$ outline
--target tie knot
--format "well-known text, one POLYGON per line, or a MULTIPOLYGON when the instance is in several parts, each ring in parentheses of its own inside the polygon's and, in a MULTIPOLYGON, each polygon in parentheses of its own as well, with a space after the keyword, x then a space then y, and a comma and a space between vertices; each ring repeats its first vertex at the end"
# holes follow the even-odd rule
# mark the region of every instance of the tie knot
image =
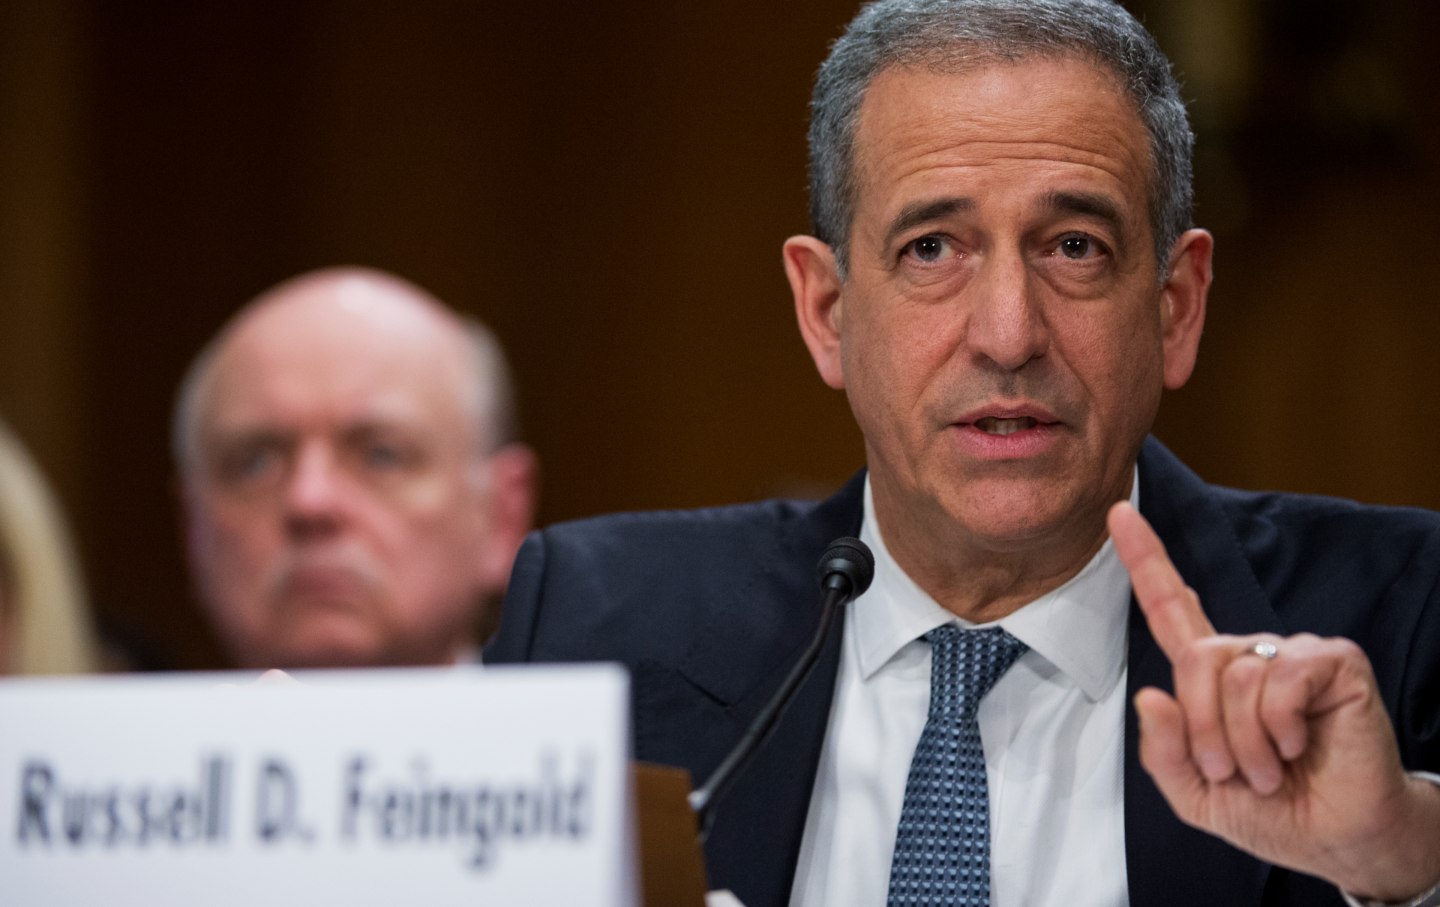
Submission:
POLYGON ((1029 647, 997 626, 982 630, 966 629, 948 623, 924 635, 932 646, 932 665, 930 713, 957 716, 973 716, 980 701, 1000 678, 1029 647))

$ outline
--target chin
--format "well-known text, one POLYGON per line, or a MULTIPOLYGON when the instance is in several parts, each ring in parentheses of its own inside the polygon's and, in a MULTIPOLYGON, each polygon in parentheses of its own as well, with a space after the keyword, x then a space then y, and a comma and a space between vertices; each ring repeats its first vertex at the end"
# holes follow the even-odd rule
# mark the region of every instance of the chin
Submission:
MULTIPOLYGON (((1038 542, 1075 533, 1074 520, 1078 511, 1078 503, 1060 503, 1068 499, 1058 492, 1037 497, 1016 495, 999 498, 990 506, 975 507, 973 500, 951 510, 952 517, 973 536, 987 540, 989 546, 1002 551, 1022 550, 1038 542)), ((1103 526, 1103 519, 1097 526, 1103 526)))
POLYGON ((326 611, 321 613, 310 613, 298 620, 287 622, 277 636, 273 650, 280 654, 291 668, 361 667, 382 664, 388 661, 384 640, 376 629, 353 612, 326 611))
POLYGON ((1000 523, 984 523, 976 524, 972 522, 970 532, 973 537, 984 540, 984 547, 999 552, 1007 553, 1022 552, 1049 538, 1053 531, 1051 527, 1028 524, 1000 523))

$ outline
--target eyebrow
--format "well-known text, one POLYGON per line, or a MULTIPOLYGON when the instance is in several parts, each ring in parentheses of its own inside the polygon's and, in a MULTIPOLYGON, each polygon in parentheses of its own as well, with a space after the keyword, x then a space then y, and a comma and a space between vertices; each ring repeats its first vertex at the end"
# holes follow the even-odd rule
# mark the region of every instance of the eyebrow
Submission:
MULTIPOLYGON (((1097 218, 1111 227, 1123 238, 1125 225, 1119 206, 1107 196, 1096 193, 1065 191, 1051 191, 1041 199, 1042 206, 1053 213, 1065 213, 1097 218)), ((917 227, 955 214, 972 210, 975 206, 974 199, 957 196, 912 203, 901 210, 886 231, 884 244, 886 249, 901 235, 917 227)))
POLYGON ((283 444, 292 443, 295 436, 295 432, 265 424, 243 424, 235 425, 210 426, 202 438, 203 444, 231 447, 238 445, 265 444, 283 444))
POLYGON ((1119 208, 1109 197, 1093 193, 1060 191, 1049 192, 1041 202, 1047 209, 1055 213, 1068 213, 1096 218, 1106 223, 1123 237, 1124 231, 1124 221, 1119 208))
POLYGON ((887 229, 883 247, 888 248, 900 235, 918 226, 962 212, 973 209, 974 201, 968 197, 948 197, 934 200, 913 203, 902 209, 887 229))

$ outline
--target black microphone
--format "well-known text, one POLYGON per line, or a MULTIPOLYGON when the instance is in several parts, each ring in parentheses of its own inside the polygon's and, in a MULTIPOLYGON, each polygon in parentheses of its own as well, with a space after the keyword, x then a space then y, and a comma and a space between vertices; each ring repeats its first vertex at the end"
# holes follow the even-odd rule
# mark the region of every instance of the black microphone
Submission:
POLYGON ((702 786, 689 795, 689 803, 697 818, 701 842, 707 837, 713 819, 715 803, 735 779, 743 766, 765 740, 817 660, 838 606, 862 594, 870 586, 874 571, 874 558, 867 546, 857 538, 843 537, 832 542, 822 555, 817 566, 817 579, 825 597, 817 630, 808 647, 733 749, 702 786))

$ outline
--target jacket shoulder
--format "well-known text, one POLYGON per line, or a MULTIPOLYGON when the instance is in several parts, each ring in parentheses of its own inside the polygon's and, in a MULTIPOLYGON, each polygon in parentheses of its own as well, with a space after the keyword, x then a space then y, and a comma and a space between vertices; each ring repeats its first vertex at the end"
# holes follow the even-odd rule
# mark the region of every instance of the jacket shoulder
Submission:
POLYGON ((620 513, 556 524, 529 535, 517 558, 498 631, 485 653, 486 662, 597 659, 632 661, 648 658, 673 658, 681 641, 696 640, 712 630, 726 636, 741 629, 763 635, 793 617, 780 615, 776 608, 803 607, 819 596, 813 573, 820 553, 834 537, 859 532, 862 479, 859 475, 835 496, 820 502, 781 499, 702 509, 620 513))
POLYGON ((538 532, 553 568, 630 572, 637 570, 652 570, 659 579, 678 577, 680 565, 688 564, 709 573, 723 568, 726 557, 748 555, 813 513, 817 502, 778 499, 736 505, 686 510, 672 510, 617 513, 558 523, 538 532))
POLYGON ((1288 579, 1305 570, 1323 575, 1337 570, 1354 572, 1356 580, 1368 579, 1369 584, 1413 570, 1432 572, 1440 567, 1440 513, 1414 507, 1371 505, 1340 498, 1277 492, 1253 492, 1210 486, 1237 537, 1261 573, 1278 573, 1288 579))

